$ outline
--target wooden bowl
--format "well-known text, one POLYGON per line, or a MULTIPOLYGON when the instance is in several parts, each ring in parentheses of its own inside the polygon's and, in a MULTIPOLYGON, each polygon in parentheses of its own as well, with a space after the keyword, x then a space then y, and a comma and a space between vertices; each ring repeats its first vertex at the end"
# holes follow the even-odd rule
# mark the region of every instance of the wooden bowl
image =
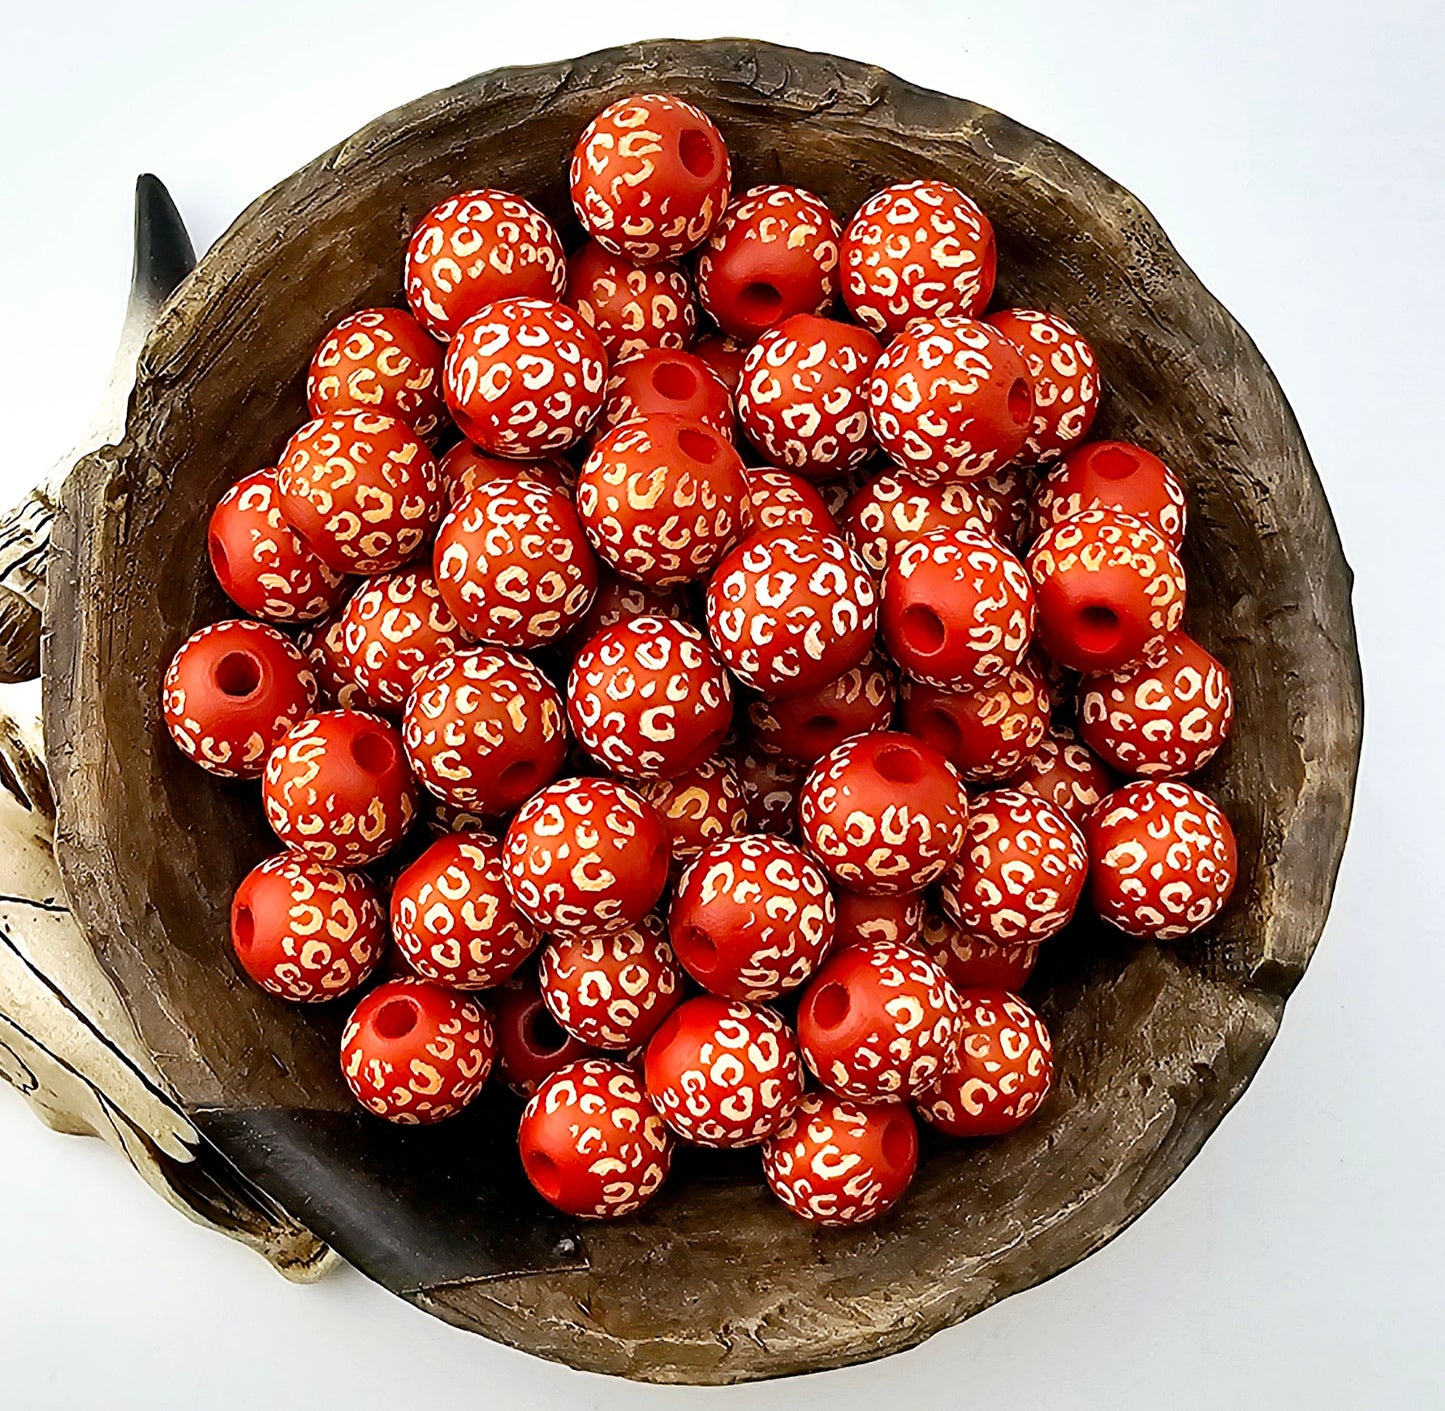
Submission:
POLYGON ((125 441, 86 460, 69 481, 49 585, 46 723, 61 812, 59 854, 75 912, 176 1094, 212 1142, 262 1190, 369 1275, 438 1317, 570 1365, 655 1381, 720 1383, 835 1366, 899 1350, 1065 1268, 1116 1235, 1175 1179, 1256 1072, 1320 934, 1346 831, 1360 741, 1361 697, 1346 568, 1326 501, 1289 407, 1254 345, 1186 268, 1142 204, 1071 152, 991 111, 838 58, 734 40, 644 43, 564 63, 490 73, 396 109, 254 202, 205 258, 161 319, 143 354, 125 441), (564 162, 583 123, 614 97, 661 88, 696 100, 720 123, 736 160, 736 189, 778 179, 816 190, 843 216, 887 181, 944 177, 976 195, 999 232, 999 303, 1059 308, 1078 323, 1101 357, 1107 392, 1096 434, 1141 439, 1184 474, 1190 495, 1190 628, 1232 666, 1239 704, 1235 738, 1202 782, 1232 816, 1243 870, 1233 906, 1209 935, 1178 946, 1137 945, 1083 924, 1052 944, 1032 990, 1056 1035, 1059 1081, 1041 1119, 1005 1140, 930 1147, 911 1198, 874 1229, 832 1233, 798 1222, 768 1195, 753 1159, 690 1164, 640 1219, 580 1228, 545 1211, 522 1183, 502 1099, 432 1131, 398 1132, 355 1111, 341 1083, 335 1047, 342 1016, 274 1003, 243 981, 226 945, 228 898, 243 872, 272 848, 252 786, 219 784, 193 769, 168 742, 157 710, 160 673, 176 645, 197 625, 229 613, 206 567, 204 524, 224 486, 275 457, 303 413, 303 370, 323 328, 355 306, 399 301, 402 250, 414 221, 452 190, 488 184, 524 192, 573 235, 564 162))

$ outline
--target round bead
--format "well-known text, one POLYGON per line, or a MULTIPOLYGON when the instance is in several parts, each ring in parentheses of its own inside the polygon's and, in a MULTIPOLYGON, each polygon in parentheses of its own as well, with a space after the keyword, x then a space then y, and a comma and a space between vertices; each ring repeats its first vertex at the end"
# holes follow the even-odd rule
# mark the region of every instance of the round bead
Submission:
POLYGON ((1090 813, 1083 824, 1090 862, 1089 897, 1095 912, 1126 934, 1141 939, 1167 940, 1193 934, 1212 922, 1224 909, 1239 873, 1236 840, 1228 819, 1213 800, 1179 780, 1147 780, 1128 784, 1105 797, 1090 813))
POLYGON ((465 437, 483 451, 504 457, 536 459, 577 443, 602 413, 608 361, 601 341, 585 320, 563 305, 539 299, 513 298, 486 304, 460 327, 449 345, 444 366, 444 387, 447 407, 465 437))
POLYGON ((1184 569, 1173 549, 1151 526, 1129 516, 1102 510, 1086 510, 1047 529, 1035 542, 1025 563, 1036 592, 1038 638, 1046 653, 1059 665, 1088 673, 1121 671, 1155 651, 1182 623, 1186 592, 1184 569))
POLYGON ((1023 356, 1034 394, 1034 418, 1019 458, 1023 463, 1036 464, 1054 460, 1086 436, 1097 412, 1100 389, 1097 361, 1092 348, 1073 325, 1053 313, 1027 309, 1010 309, 991 314, 986 321, 1011 341, 1023 356))
POLYGON ((704 310, 730 337, 750 341, 796 313, 822 313, 832 302, 837 292, 841 227, 822 199, 798 186, 766 185, 752 188, 731 205, 699 256, 696 271, 698 295, 704 310))
POLYGON ((638 792, 658 813, 670 834, 673 864, 689 862, 705 848, 747 831, 747 815, 742 789, 733 764, 724 758, 715 757, 670 779, 643 780, 638 783, 638 792))
POLYGON ((391 894, 390 913, 393 936, 411 968, 421 976, 460 991, 489 989, 510 977, 541 942, 541 935, 516 908, 506 887, 500 844, 483 835, 455 833, 438 838, 398 877, 391 894))
POLYGON ((749 704, 749 722, 755 744, 764 750, 806 763, 813 762, 853 736, 887 729, 893 714, 897 693, 895 678, 886 657, 875 649, 863 661, 813 692, 781 699, 757 698, 749 704))
POLYGON ((504 842, 507 882, 519 906, 541 929, 556 934, 612 933, 637 924, 655 907, 668 878, 669 836, 656 811, 631 789, 609 780, 568 778, 551 784, 534 795, 514 817, 504 842))
POLYGON ((681 973, 658 917, 650 916, 637 925, 612 934, 550 939, 542 951, 538 972, 543 998, 551 1014, 565 1031, 591 1047, 607 1050, 629 1050, 647 1041, 681 997, 681 973))
POLYGON ((834 944, 837 949, 860 943, 885 942, 898 945, 916 945, 922 930, 925 909, 922 894, 914 893, 876 896, 840 889, 836 893, 837 921, 834 944))
POLYGON ((367 308, 346 316, 328 332, 316 349, 309 366, 306 393, 311 416, 318 419, 340 411, 369 411, 402 421, 418 438, 429 439, 437 432, 444 412, 441 381, 443 349, 410 312, 394 308, 367 308))
POLYGON ((737 402, 738 419, 746 435, 772 464, 791 468, 815 479, 829 479, 864 461, 875 450, 868 409, 868 381, 882 350, 871 332, 858 327, 803 312, 762 333, 747 355, 737 402))
POLYGON ((405 835, 415 815, 415 789, 398 730, 384 718, 357 710, 334 710, 306 717, 279 739, 265 760, 262 795, 266 818, 282 842, 316 860, 345 867, 363 866, 382 857, 405 835))
POLYGON ((567 714, 577 739, 593 758, 611 770, 632 777, 668 777, 687 772, 713 757, 725 738, 732 720, 732 697, 726 674, 703 634, 686 624, 665 618, 641 617, 602 631, 577 654, 567 682, 567 714))
POLYGON ((697 982, 712 993, 728 998, 761 1001, 776 999, 801 985, 816 969, 834 941, 835 905, 827 878, 802 849, 777 837, 749 834, 705 848, 682 875, 668 917, 669 934, 679 962, 697 982))
POLYGON ((341 1039, 342 1075, 359 1102, 375 1115, 403 1125, 430 1124, 455 1115, 476 1098, 490 1073, 495 1051, 495 1034, 489 1012, 473 1000, 419 978, 395 978, 376 987, 354 1008, 341 1039))
POLYGON ((867 573, 843 540, 805 530, 751 538, 731 551, 718 567, 707 588, 708 630, 725 664, 741 681, 766 695, 785 696, 814 691, 860 662, 872 646, 877 617, 876 592, 867 573))
POLYGON ((443 497, 435 463, 429 451, 404 423, 389 417, 365 411, 336 412, 307 423, 294 434, 284 450, 278 470, 278 489, 282 516, 326 565, 338 574, 376 574, 400 568, 424 549, 442 511, 443 497))
POLYGON ((534 461, 502 458, 485 454, 465 440, 454 445, 440 460, 438 467, 446 508, 450 509, 469 491, 479 485, 498 480, 533 482, 570 496, 576 473, 561 457, 556 455, 534 461))
POLYGON ((343 708, 360 708, 364 706, 364 695, 355 678, 354 666, 345 649, 343 615, 338 611, 296 634, 295 645, 306 659, 318 682, 318 704, 343 708))
POLYGON ((973 798, 964 850, 940 881, 939 894, 943 910, 968 936, 979 936, 1004 945, 1036 944, 1051 938, 1071 920, 1085 884, 1089 861, 1082 833, 1066 814, 1038 796, 1007 788, 973 798))
POLYGON ((953 1060, 960 1036, 959 998, 939 965, 920 949, 876 941, 833 952, 803 995, 798 1012, 798 1039, 805 1063, 824 1086, 836 1094, 867 1102, 917 1097, 953 1060))
POLYGON ((190 759, 214 775, 233 778, 257 778, 262 772, 269 747, 311 710, 319 684, 303 656, 286 636, 267 625, 236 618, 198 629, 176 652, 163 677, 161 700, 163 718, 173 741, 190 759))
POLYGON ((591 241, 569 259, 566 301, 595 329, 611 361, 651 348, 682 350, 692 342, 698 317, 688 276, 674 264, 640 265, 591 241))
POLYGON ((934 530, 965 529, 981 534, 997 535, 999 517, 994 503, 978 489, 979 482, 943 480, 924 485, 902 475, 885 474, 871 478, 848 499, 839 522, 843 534, 872 574, 880 580, 892 559, 915 539, 934 530))
POLYGON ((959 995, 974 989, 1003 989, 1014 993, 1022 988, 1034 970, 1040 950, 1039 943, 1002 944, 984 936, 968 934, 959 924, 939 911, 928 910, 917 944, 940 964, 959 995))
POLYGON ((609 569, 600 567, 598 592, 588 610, 570 634, 569 644, 574 651, 587 643, 600 632, 639 617, 662 617, 686 621, 691 613, 691 605, 683 585, 661 588, 618 576, 609 569))
POLYGON ((1207 649, 1182 632, 1176 632, 1135 667, 1111 675, 1085 677, 1079 693, 1079 731, 1088 747, 1123 774, 1153 777, 1176 777, 1195 773, 1213 758, 1228 737, 1234 710, 1230 673, 1207 649))
POLYGON ((744 469, 748 492, 748 504, 753 532, 758 535, 773 531, 810 530, 834 536, 837 530, 824 498, 810 482, 794 472, 768 467, 744 469))
POLYGON ((702 994, 674 1009, 647 1045, 644 1072, 647 1091, 668 1125, 685 1140, 707 1148, 735 1148, 757 1145, 782 1126, 803 1092, 804 1077, 795 1037, 783 1020, 769 1008, 702 994))
POLYGON ((405 261, 404 281, 408 303, 419 321, 438 339, 447 341, 483 306, 504 298, 559 299, 567 280, 564 249, 550 222, 530 202, 510 193, 484 188, 460 193, 440 203, 423 218, 412 235, 405 261))
POLYGON ((453 653, 426 669, 416 681, 403 718, 404 744, 417 778, 431 794, 455 806, 492 816, 510 812, 555 778, 565 759, 567 744, 562 699, 556 688, 526 659, 506 651, 478 649, 453 653))
POLYGON ((907 893, 921 890, 941 876, 963 847, 968 810, 967 796, 955 770, 938 751, 906 734, 884 732, 850 739, 820 759, 810 771, 799 798, 799 820, 804 841, 841 886, 867 893, 907 893))
POLYGON ((896 336, 877 363, 868 388, 874 432, 883 451, 912 477, 923 482, 943 478, 972 479, 1010 462, 1023 447, 1034 418, 1034 397, 1022 356, 1012 344, 988 324, 961 317, 916 320, 896 336))
POLYGON ((686 352, 667 350, 646 350, 621 359, 612 367, 608 378, 602 424, 610 427, 652 416, 676 417, 686 422, 700 422, 730 440, 735 432, 732 393, 702 360, 686 352))
POLYGON ((807 773, 807 767, 801 763, 755 750, 745 749, 735 755, 733 761, 743 795, 747 831, 791 837, 797 834, 797 802, 807 773))
POLYGON ((1177 476, 1159 458, 1138 445, 1116 441, 1100 441, 1079 446, 1035 480, 1031 500, 1032 531, 1035 536, 1085 510, 1108 510, 1129 515, 1152 526, 1176 552, 1185 537, 1187 517, 1184 489, 1177 476))
POLYGON ((1053 724, 1038 746, 1032 761, 1013 780, 1013 786, 1046 799, 1062 810, 1079 826, 1093 806, 1118 786, 1119 781, 1113 773, 1078 737, 1068 725, 1053 724))
POLYGON ((746 341, 740 341, 720 332, 715 332, 699 339, 692 349, 693 355, 706 364, 732 396, 736 397, 741 385, 742 370, 750 344, 746 341))
POLYGON ((1033 472, 1014 462, 967 482, 978 499, 980 512, 992 515, 994 525, 990 532, 1002 542, 1016 549, 1025 550, 1031 538, 1029 527, 1030 503, 1030 488, 1034 481, 1033 472))
POLYGON ((749 491, 740 456, 723 436, 703 423, 658 414, 616 426, 596 443, 579 476, 576 494, 577 513, 598 556, 619 574, 656 586, 670 586, 705 578, 747 530, 749 491))
POLYGON ((568 1063, 542 1080, 523 1111, 518 1134, 522 1165, 529 1180, 548 1203, 574 1217, 605 1219, 627 1216, 639 1210, 661 1187, 671 1165, 673 1137, 630 1066, 609 1059, 587 1058, 568 1063))
POLYGON ((347 602, 340 619, 345 660, 366 708, 399 716, 416 677, 443 656, 461 648, 465 641, 455 617, 442 599, 430 568, 409 568, 362 583, 347 602))
POLYGON ((957 691, 907 680, 902 685, 904 727, 942 753, 968 783, 1010 782, 1029 765, 1048 732, 1050 721, 1050 698, 1041 667, 1033 656, 1026 656, 1021 663, 988 685, 957 691))
POLYGON ((977 990, 962 995, 962 1037, 954 1064, 918 1099, 918 1112, 934 1127, 954 1137, 997 1137, 1016 1129, 1037 1112, 1051 1088, 1053 1073, 1052 1042, 1043 1021, 1023 1000, 1005 990, 977 990))
POLYGON ((540 990, 533 980, 498 988, 489 999, 495 1014, 498 1071, 508 1087, 520 1096, 530 1097, 547 1077, 561 1068, 590 1055, 587 1047, 559 1026, 544 1003, 540 990))
POLYGON ((315 620, 338 606, 350 587, 343 575, 333 572, 282 518, 275 469, 264 469, 243 477, 224 494, 212 512, 207 535, 208 556, 216 578, 227 595, 244 612, 272 623, 293 623, 315 620))
POLYGON ((722 219, 730 193, 731 171, 727 148, 715 124, 699 109, 677 97, 643 93, 611 103, 590 122, 579 137, 570 163, 569 180, 573 207, 586 233, 607 249, 644 264, 676 259, 698 246, 722 219))
POLYGON ((918 1136, 914 1119, 906 1104, 894 1102, 864 1104, 829 1093, 805 1093, 784 1125, 763 1146, 763 1172, 771 1190, 797 1216, 824 1227, 859 1226, 875 1220, 896 1204, 912 1181, 918 1158, 918 1136))
POLYGON ((847 227, 842 244, 842 294, 852 315, 880 336, 897 334, 916 318, 956 315, 974 316, 985 308, 992 294, 996 275, 996 248, 992 225, 979 207, 959 189, 939 181, 912 181, 888 186, 864 203, 847 227))
POLYGON ((534 483, 496 481, 478 486, 460 499, 443 521, 434 546, 434 568, 438 589, 465 632, 478 640, 514 649, 534 649, 563 635, 584 616, 597 590, 597 565, 573 505, 565 495, 534 483))
POLYGON ((906 673, 918 680, 944 687, 969 688, 987 684, 1019 665, 1032 640, 1035 624, 1035 605, 1029 577, 1020 561, 997 540, 969 528, 931 530, 910 543, 888 563, 881 586, 880 632, 889 651, 906 673))
POLYGON ((230 920, 231 939, 237 959, 249 977, 269 993, 297 1002, 322 1002, 358 989, 370 976, 383 956, 388 940, 384 914, 374 885, 362 874, 340 870, 289 851, 266 859, 245 877, 233 897, 230 920))

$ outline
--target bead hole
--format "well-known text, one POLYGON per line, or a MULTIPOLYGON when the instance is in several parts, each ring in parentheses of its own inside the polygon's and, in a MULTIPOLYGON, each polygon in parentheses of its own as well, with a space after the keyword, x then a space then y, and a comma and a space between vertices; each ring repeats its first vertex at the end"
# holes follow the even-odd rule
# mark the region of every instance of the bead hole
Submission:
POLYGON ((679 430, 677 437, 677 444, 680 451, 692 460, 706 464, 713 462, 719 454, 720 448, 718 438, 704 431, 689 427, 679 430))
POLYGON ((1092 459, 1092 467, 1103 478, 1116 481, 1128 478, 1138 469, 1138 462, 1133 453, 1121 446, 1111 446, 1097 453, 1092 459))
POLYGON ((716 164, 716 155, 713 142, 704 130, 689 127, 683 130, 679 137, 678 149, 681 162, 687 171, 693 176, 700 179, 710 175, 716 164))
POLYGON ((378 776, 388 771, 396 763, 396 751, 393 743, 387 735, 378 730, 365 730, 354 737, 351 747, 352 757, 359 768, 370 775, 378 776))
POLYGON ((692 925, 684 928, 679 938, 682 944, 680 957, 691 968, 708 974, 716 967, 719 958, 717 945, 709 933, 700 926, 692 925))
POLYGON ((996 281, 997 267, 997 251, 996 240, 991 229, 987 237, 981 264, 981 274, 980 287, 981 291, 991 291, 996 281))
POLYGON ((525 1035, 528 1046, 534 1053, 541 1055, 558 1053, 567 1045, 569 1037, 543 1003, 538 1002, 528 1015, 525 1026, 525 1035))
POLYGON ((881 1150, 885 1163, 894 1168, 905 1168, 911 1164, 916 1154, 916 1131, 910 1118, 898 1116, 890 1119, 885 1127, 881 1142, 881 1150))
POLYGON ((224 695, 239 700, 250 697, 260 686, 262 673, 260 661, 250 651, 230 651, 221 657, 214 670, 214 680, 217 687, 224 695))
POLYGON ((1079 609, 1075 621, 1075 637, 1078 645, 1086 651, 1093 653, 1107 652, 1118 646, 1122 633, 1122 625, 1116 610, 1104 604, 1089 604, 1079 609))
POLYGON ((547 1199, 555 1202, 560 1196, 562 1183, 561 1173, 554 1160, 544 1152, 534 1148, 528 1152, 526 1162, 527 1173, 535 1188, 547 1199))
POLYGON ((763 281, 755 281, 743 287, 738 297, 738 305, 743 318, 750 324, 765 327, 777 321, 783 307, 783 297, 779 290, 771 284, 763 281))
POLYGON ((235 910, 233 921, 233 936, 236 947, 240 950, 247 950, 253 945, 255 937, 255 925, 254 916, 249 906, 242 905, 235 910))
POLYGON ((823 985, 813 996, 812 1012, 815 1022, 823 1029, 835 1029, 848 1017, 851 1002, 848 990, 841 984, 835 982, 823 985))
POLYGON ((657 394, 669 401, 684 402, 695 396, 699 385, 696 372, 683 363, 675 361, 665 361, 654 367, 651 378, 652 385, 657 394))
POLYGON ((915 653, 926 656, 935 654, 943 647, 946 636, 946 628, 938 612, 930 606, 923 604, 915 604, 907 607, 902 614, 900 624, 904 645, 915 653))
POLYGON ((840 726, 837 718, 829 714, 823 713, 811 717, 805 724, 801 733, 815 738, 819 736, 829 736, 840 726))
POLYGON ((415 1029, 419 1018, 418 1006, 410 998, 396 998, 386 1001, 377 1011, 372 1022, 373 1031, 382 1039, 395 1041, 405 1037, 415 1029))
POLYGON ((230 568, 228 556, 224 541, 218 533, 211 533, 208 539, 209 553, 217 578, 224 581, 230 577, 230 568))
POLYGON ((1033 413, 1033 395, 1029 384, 1024 378, 1016 378, 1009 389, 1007 402, 1010 416, 1016 425, 1024 425, 1030 421, 1033 413))
POLYGON ((535 773, 535 760, 517 760, 508 765, 500 774, 497 781, 500 790, 508 794, 515 792, 528 792, 535 773))
POLYGON ((917 750, 908 744, 891 744, 879 751, 874 761, 874 767, 879 776, 893 784, 915 784, 923 775, 923 761, 917 750))

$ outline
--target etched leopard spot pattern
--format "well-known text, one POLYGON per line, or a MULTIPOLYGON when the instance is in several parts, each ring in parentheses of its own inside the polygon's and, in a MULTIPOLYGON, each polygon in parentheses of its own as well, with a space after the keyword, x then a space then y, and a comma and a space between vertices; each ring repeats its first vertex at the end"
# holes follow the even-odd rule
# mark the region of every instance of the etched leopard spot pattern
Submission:
POLYGON ((821 685, 860 661, 871 645, 877 622, 877 594, 872 580, 843 540, 819 534, 780 534, 743 543, 721 564, 707 587, 707 613, 710 634, 726 665, 746 684, 766 693, 785 694, 821 685))
POLYGON ((986 305, 994 284, 996 259, 991 224, 976 203, 956 187, 939 181, 919 180, 892 185, 875 194, 859 209, 845 232, 842 253, 842 292, 849 309, 858 320, 879 335, 896 332, 918 317, 972 316, 986 305))
POLYGON ((605 1050, 627 1050, 646 1040, 681 997, 682 976, 659 917, 650 915, 637 925, 612 934, 549 939, 540 956, 538 975, 544 1002, 562 1029, 590 1047, 605 1050))
MULTIPOLYGON (((356 1043, 361 1030, 353 1016, 342 1034, 343 1073, 357 1098, 370 1111, 402 1125, 421 1125, 454 1116, 475 1099, 489 1075, 496 1042, 492 1018, 483 1006, 457 994, 449 1014, 435 1023, 433 1033, 419 1053, 407 1053, 405 1064, 356 1043)), ((389 987, 429 986, 430 982, 418 978, 402 977, 389 982, 389 987)))
POLYGON ((226 574, 217 573, 222 585, 244 611, 271 623, 286 624, 313 621, 338 606, 346 591, 346 578, 328 567, 287 524, 280 510, 276 469, 264 469, 242 478, 224 493, 213 512, 209 540, 210 558, 219 571, 224 565, 226 574))
POLYGON ((715 756, 694 769, 670 779, 641 780, 637 784, 638 791, 657 811, 667 827, 672 840, 672 854, 675 862, 685 862, 697 856, 704 848, 746 831, 749 824, 743 792, 734 765, 727 759, 715 756))
POLYGON ((903 476, 885 474, 872 478, 848 500, 839 526, 851 546, 876 579, 881 579, 892 558, 917 538, 936 529, 966 528, 982 534, 997 536, 1002 515, 996 501, 979 490, 979 482, 946 480, 924 485, 903 476))
POLYGON ((534 205, 517 195, 492 189, 478 189, 453 195, 431 210, 414 231, 406 256, 405 287, 408 302, 419 321, 437 338, 446 341, 483 305, 509 295, 560 298, 566 285, 566 263, 562 244, 550 222, 534 205))
POLYGON ((671 417, 624 422, 603 436, 592 450, 577 480, 576 499, 577 512, 597 555, 619 573, 655 586, 673 586, 706 577, 747 528, 748 489, 740 457, 721 437, 671 417))
POLYGON ((1097 360, 1091 346, 1071 323, 1056 314, 1032 309, 1010 309, 990 316, 987 321, 1005 335, 1022 354, 1034 389, 1034 418, 1019 460, 1031 464, 1051 462, 1084 438, 1095 418, 1101 389, 1097 360))
POLYGON ((537 647, 560 636, 582 619, 597 591, 597 567, 571 503, 560 493, 526 481, 496 481, 477 486, 458 502, 443 521, 435 544, 434 566, 438 587, 464 630, 479 640, 514 649, 537 647))
POLYGON ((1049 939, 1068 923, 1077 907, 1088 869, 1088 855, 1082 833, 1066 814, 1039 796, 1005 788, 983 794, 973 799, 963 851, 939 882, 939 898, 944 911, 969 936, 979 936, 1002 945, 1035 944, 1049 939))
POLYGON ((476 649, 450 654, 425 669, 415 682, 403 717, 403 737, 408 757, 421 783, 438 798, 460 808, 486 811, 494 807, 493 777, 497 770, 493 762, 504 754, 539 767, 533 778, 537 786, 550 782, 546 764, 559 768, 567 739, 561 694, 528 659, 507 651, 476 649))
POLYGON ((442 599, 430 569, 407 569, 369 580, 356 590, 343 609, 340 622, 344 655, 365 706, 388 714, 399 715, 417 675, 441 657, 466 645, 458 622, 442 599))

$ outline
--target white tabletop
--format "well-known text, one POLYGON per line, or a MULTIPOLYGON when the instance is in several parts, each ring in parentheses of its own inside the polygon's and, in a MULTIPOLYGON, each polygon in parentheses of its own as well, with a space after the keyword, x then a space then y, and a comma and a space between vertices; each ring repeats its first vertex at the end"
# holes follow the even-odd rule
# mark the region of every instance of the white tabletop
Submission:
POLYGON ((1441 1216, 1445 938, 1440 924, 1442 763, 1442 460, 1445 20, 1434 0, 1214 0, 1210 3, 734 0, 727 7, 409 2, 32 4, 6 5, 0 132, 4 163, 0 493, 14 499, 78 432, 104 379, 125 296, 132 180, 143 169, 166 179, 202 249, 257 193, 379 112, 484 67, 557 58, 652 34, 744 33, 869 59, 915 81, 989 103, 1077 149, 1142 197, 1202 278, 1254 335, 1294 404, 1332 500, 1352 566, 1367 692, 1368 741, 1351 842, 1326 936, 1256 1082, 1183 1177, 1131 1230, 1079 1267, 906 1354, 872 1366, 725 1393, 653 1389, 571 1372, 446 1328, 347 1271, 312 1288, 289 1287, 255 1255, 177 1216, 102 1143, 53 1135, 0 1083, 0 1406, 44 1408, 493 1407, 797 1407, 1256 1408, 1436 1407, 1445 1395, 1439 1323, 1445 1231, 1441 1216))

